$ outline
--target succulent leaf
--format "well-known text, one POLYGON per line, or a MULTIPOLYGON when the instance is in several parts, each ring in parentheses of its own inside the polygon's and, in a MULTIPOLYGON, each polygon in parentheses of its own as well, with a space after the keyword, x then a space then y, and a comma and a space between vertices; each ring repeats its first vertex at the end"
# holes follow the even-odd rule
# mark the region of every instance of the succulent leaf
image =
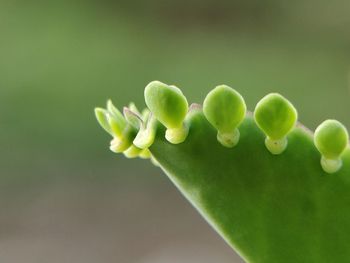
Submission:
MULTIPOLYGON (((350 257, 350 162, 350 150, 347 131, 341 123, 330 119, 319 126, 314 135, 300 124, 296 125, 297 113, 293 105, 279 94, 271 94, 262 99, 256 107, 254 114, 244 114, 243 122, 234 108, 243 107, 242 100, 235 102, 236 94, 226 86, 214 90, 207 96, 203 108, 197 104, 192 104, 189 111, 185 102, 186 114, 180 118, 168 108, 166 100, 178 106, 177 100, 184 95, 176 88, 156 81, 145 91, 147 104, 152 113, 145 112, 137 129, 128 122, 121 136, 114 138, 111 143, 111 149, 116 152, 122 152, 129 158, 138 157, 148 159, 163 170, 180 191, 231 247, 237 251, 246 262, 255 263, 289 263, 310 262, 325 263, 334 262, 347 263, 350 257), (234 148, 222 147, 226 139, 219 136, 235 133, 239 129, 240 137, 239 142, 234 148), (181 131, 169 134, 177 129, 185 129, 185 136, 181 137, 182 143, 174 144, 181 131), (177 125, 169 126, 168 120, 175 121, 177 125), (232 116, 236 117, 235 123, 231 120, 232 116), (284 152, 288 141, 288 150, 284 152), (224 108, 222 102, 228 103, 224 108), (327 174, 336 172, 333 176, 327 174), (221 129, 226 132, 218 133, 221 129), (220 124, 223 119, 224 125, 220 124)), ((103 128, 111 129, 108 120, 109 110, 98 109, 96 115, 103 128)))
POLYGON ((304 128, 296 127, 290 133, 288 150, 277 156, 270 154, 264 147, 264 136, 250 116, 246 117, 240 128, 241 137, 238 145, 231 149, 223 147, 216 141, 216 131, 206 120, 200 112, 192 115, 189 135, 185 142, 179 145, 171 145, 163 138, 164 130, 158 131, 154 144, 149 149, 169 178, 207 221, 246 262, 255 263, 278 263, 313 262, 322 263, 337 262, 346 263, 350 257, 350 213, 348 209, 350 205, 350 152, 348 148, 343 155, 343 166, 335 176, 328 176, 322 169, 319 163, 320 155, 313 143, 312 137, 304 128))
POLYGON ((108 111, 104 109, 100 108, 95 108, 95 116, 101 127, 107 132, 112 135, 113 134, 109 123, 108 111))
POLYGON ((339 121, 333 120, 326 120, 320 125, 318 127, 315 132, 315 144, 318 149, 321 153, 321 154, 327 158, 332 159, 338 158, 343 152, 346 148, 348 144, 349 138, 347 130, 339 121))

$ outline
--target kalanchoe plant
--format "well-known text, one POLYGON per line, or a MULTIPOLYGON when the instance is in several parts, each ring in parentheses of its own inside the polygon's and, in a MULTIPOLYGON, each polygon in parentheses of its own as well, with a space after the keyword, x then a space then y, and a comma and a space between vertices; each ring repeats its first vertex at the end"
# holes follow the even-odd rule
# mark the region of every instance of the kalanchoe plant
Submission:
POLYGON ((124 115, 109 101, 106 109, 96 108, 95 112, 100 125, 113 137, 110 149, 114 152, 123 152, 126 157, 132 158, 136 157, 149 158, 163 169, 170 179, 216 231, 237 251, 246 262, 293 263, 309 263, 350 262, 350 153, 347 129, 336 120, 327 120, 319 126, 314 134, 297 122, 297 111, 289 101, 279 94, 269 94, 258 103, 253 114, 246 111, 244 99, 237 91, 223 85, 217 87, 207 95, 202 106, 193 103, 189 108, 186 98, 178 88, 155 81, 146 86, 145 98, 148 109, 140 113, 133 104, 123 110, 124 115))

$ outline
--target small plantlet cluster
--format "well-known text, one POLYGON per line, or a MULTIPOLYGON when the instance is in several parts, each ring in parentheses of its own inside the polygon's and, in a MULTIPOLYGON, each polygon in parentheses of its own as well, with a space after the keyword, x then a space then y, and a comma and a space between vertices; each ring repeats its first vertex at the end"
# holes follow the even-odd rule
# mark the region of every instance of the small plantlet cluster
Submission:
POLYGON ((151 158, 151 154, 148 149, 148 148, 153 142, 155 135, 155 119, 150 112, 146 109, 141 113, 138 110, 136 106, 132 103, 130 103, 129 107, 124 107, 123 114, 116 108, 110 100, 108 100, 106 109, 98 108, 95 109, 95 115, 102 128, 110 134, 113 138, 110 144, 110 150, 116 153, 124 153, 125 157, 132 158, 140 157, 146 159, 151 158))
MULTIPOLYGON (((108 100, 106 109, 96 108, 95 113, 97 119, 101 126, 113 137, 110 148, 114 152, 118 153, 123 152, 126 157, 131 158, 140 157, 146 159, 150 158, 157 163, 149 149, 155 140, 159 125, 166 127, 165 138, 170 144, 180 144, 184 142, 190 133, 191 121, 188 117, 191 110, 185 97, 179 88, 157 81, 153 81, 146 86, 144 95, 147 107, 141 113, 133 103, 123 109, 123 114, 108 100)), ((230 148, 234 147, 239 143, 240 137, 239 127, 247 115, 247 108, 243 97, 235 90, 225 85, 220 85, 213 89, 204 99, 202 111, 207 120, 217 130, 217 141, 225 147, 230 148)), ((298 114, 292 103, 278 93, 271 93, 260 100, 255 107, 254 114, 255 123, 266 136, 265 145, 268 151, 274 155, 282 154, 288 147, 288 134, 296 127, 298 114)), ((314 142, 321 155, 320 162, 324 171, 328 173, 334 173, 340 170, 342 166, 342 154, 348 146, 349 139, 347 129, 339 122, 335 120, 326 120, 316 130, 314 136, 314 142)))
POLYGON ((96 108, 95 113, 100 125, 113 137, 110 148, 114 152, 122 152, 128 158, 149 158, 164 171, 169 178, 181 192, 210 224, 245 261, 251 263, 327 263, 331 262, 348 263, 350 258, 350 152, 348 133, 344 125, 335 120, 326 120, 312 133, 297 122, 298 114, 292 103, 282 96, 276 93, 269 94, 258 102, 253 113, 248 112, 244 99, 237 91, 225 85, 216 86, 205 98, 202 106, 198 104, 189 105, 187 99, 177 87, 154 81, 145 87, 145 97, 147 108, 140 112, 133 103, 125 108, 122 113, 108 100, 106 109, 96 108))

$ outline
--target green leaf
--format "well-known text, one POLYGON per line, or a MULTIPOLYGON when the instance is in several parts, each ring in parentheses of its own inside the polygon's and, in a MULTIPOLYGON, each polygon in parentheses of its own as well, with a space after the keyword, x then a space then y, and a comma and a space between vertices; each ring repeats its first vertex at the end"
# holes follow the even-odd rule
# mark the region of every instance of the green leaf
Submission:
POLYGON ((288 136, 289 146, 282 155, 272 155, 264 146, 264 135, 257 126, 252 117, 248 116, 240 126, 241 140, 235 148, 224 148, 216 139, 216 131, 208 122, 200 110, 191 116, 189 136, 184 143, 175 146, 164 139, 164 128, 159 130, 154 143, 149 150, 170 179, 208 222, 248 263, 280 263, 313 262, 317 263, 346 262, 350 259, 350 152, 348 147, 343 156, 343 167, 335 174, 329 175, 323 171, 319 163, 320 155, 313 143, 312 134, 302 127, 295 127, 288 136))
MULTIPOLYGON (((258 103, 254 115, 247 113, 243 121, 231 122, 242 100, 237 104, 235 100, 236 96, 230 89, 221 88, 208 95, 204 107, 205 115, 200 105, 192 104, 188 112, 185 101, 186 114, 177 112, 179 105, 184 102, 182 93, 177 88, 153 81, 146 89, 146 101, 152 112, 143 114, 148 121, 137 127, 128 124, 120 137, 112 140, 112 151, 123 152, 129 158, 140 157, 149 159, 163 170, 180 191, 209 223, 242 257, 248 263, 309 263, 350 262, 350 151, 347 131, 343 125, 330 119, 319 126, 315 135, 300 124, 296 125, 297 113, 293 105, 279 94, 269 94, 258 103), (221 128, 238 131, 239 124, 239 141, 233 148, 223 147, 228 146, 218 132, 221 128), (168 125, 172 122, 177 123, 178 127, 168 125), (224 125, 217 125, 217 121, 223 121, 224 125), (228 105, 220 107, 228 101, 228 105)), ((100 123, 105 126, 106 111, 98 110, 100 123)))

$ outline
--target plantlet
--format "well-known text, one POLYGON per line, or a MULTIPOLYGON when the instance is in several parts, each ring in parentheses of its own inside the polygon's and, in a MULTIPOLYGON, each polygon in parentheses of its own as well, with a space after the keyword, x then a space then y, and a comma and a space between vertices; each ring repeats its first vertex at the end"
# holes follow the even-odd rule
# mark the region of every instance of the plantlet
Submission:
POLYGON ((319 263, 340 262, 350 262, 350 152, 347 132, 344 126, 337 121, 327 120, 319 126, 314 134, 297 122, 297 113, 294 107, 289 101, 279 94, 269 94, 258 103, 253 114, 246 111, 244 100, 240 94, 227 86, 222 85, 217 87, 207 95, 202 106, 196 103, 188 107, 187 100, 178 88, 158 82, 152 82, 145 88, 145 97, 148 108, 141 114, 133 106, 124 111, 124 117, 109 101, 106 110, 98 108, 95 110, 97 119, 103 128, 112 136, 111 150, 124 153, 127 157, 149 158, 163 169, 169 178, 209 223, 241 256, 246 262, 293 263, 315 262, 319 263))
POLYGON ((238 128, 238 127, 242 122, 245 116, 246 112, 246 106, 243 97, 237 92, 226 85, 218 86, 208 94, 204 101, 204 105, 203 112, 207 119, 218 131, 217 140, 223 145, 227 147, 234 147, 238 143, 240 134, 238 128))
POLYGON ((329 173, 333 173, 338 171, 342 165, 341 155, 347 147, 349 139, 348 133, 345 127, 339 122, 335 120, 326 120, 316 129, 314 138, 315 144, 318 149, 322 155, 321 160, 321 164, 324 170, 329 173))
POLYGON ((182 94, 181 90, 174 86, 170 86, 165 84, 158 81, 154 81, 146 86, 145 91, 145 100, 147 105, 150 110, 161 123, 167 128, 166 135, 166 139, 173 144, 177 144, 182 142, 186 139, 188 132, 188 127, 184 124, 184 120, 186 116, 188 109, 188 105, 186 97, 182 94))
POLYGON ((297 112, 293 105, 287 100, 279 94, 273 93, 264 97, 256 106, 254 113, 254 117, 257 124, 260 128, 266 135, 265 144, 269 151, 273 154, 281 154, 286 148, 288 143, 286 135, 292 130, 296 123, 297 119, 297 112))

